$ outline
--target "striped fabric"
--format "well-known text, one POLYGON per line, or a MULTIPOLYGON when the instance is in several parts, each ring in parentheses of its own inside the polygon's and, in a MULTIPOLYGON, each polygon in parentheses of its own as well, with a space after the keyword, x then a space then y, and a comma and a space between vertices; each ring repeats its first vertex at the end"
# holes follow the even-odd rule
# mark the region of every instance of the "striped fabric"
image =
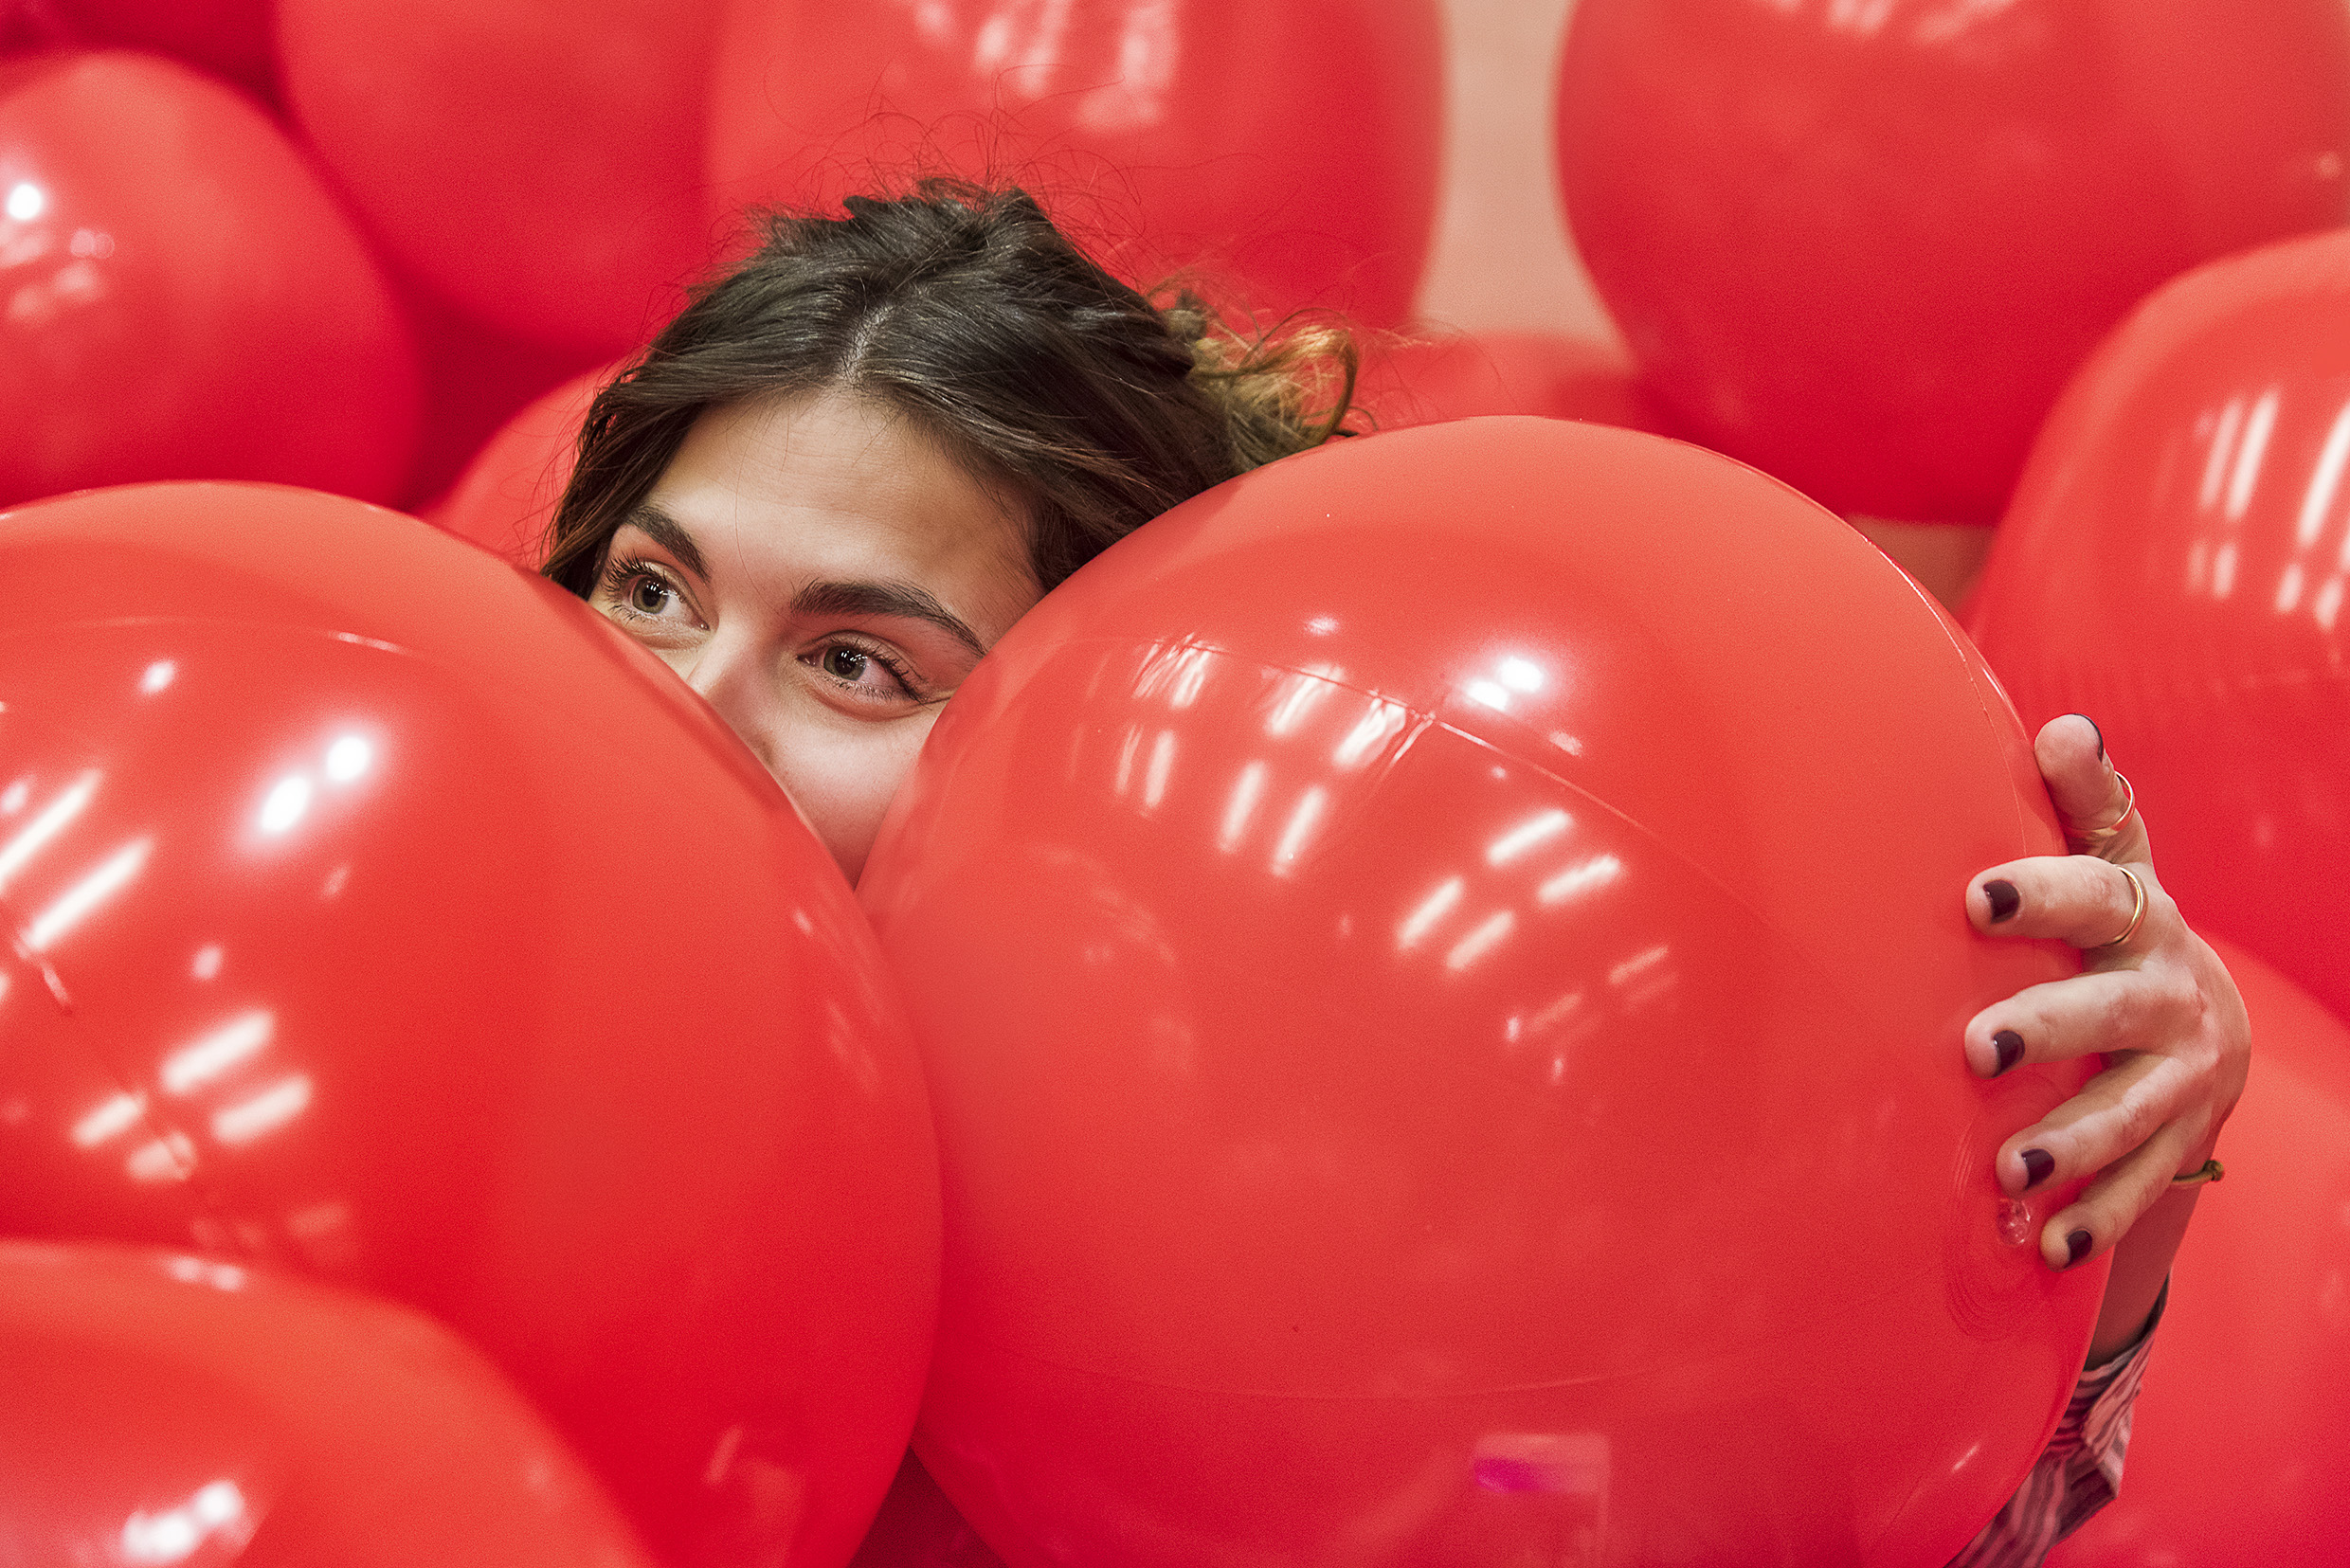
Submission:
POLYGON ((2131 1430, 2131 1409, 2140 1386, 2149 1343, 2167 1299, 2167 1284, 2138 1340, 2121 1355, 2083 1375, 2043 1454, 2009 1502, 1952 1562, 1949 1568, 2037 1568, 2048 1552, 2117 1495, 2131 1430))

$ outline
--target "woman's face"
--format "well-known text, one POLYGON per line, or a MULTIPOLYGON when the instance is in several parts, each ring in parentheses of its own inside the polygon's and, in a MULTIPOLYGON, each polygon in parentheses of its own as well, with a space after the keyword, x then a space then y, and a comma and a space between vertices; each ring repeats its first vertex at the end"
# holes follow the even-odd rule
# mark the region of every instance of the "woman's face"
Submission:
POLYGON ((591 603, 654 651, 713 705, 786 789, 852 882, 859 877, 883 815, 943 706, 985 652, 1042 595, 1027 565, 1025 519, 900 415, 852 394, 831 392, 719 407, 701 416, 649 495, 612 538, 591 603))

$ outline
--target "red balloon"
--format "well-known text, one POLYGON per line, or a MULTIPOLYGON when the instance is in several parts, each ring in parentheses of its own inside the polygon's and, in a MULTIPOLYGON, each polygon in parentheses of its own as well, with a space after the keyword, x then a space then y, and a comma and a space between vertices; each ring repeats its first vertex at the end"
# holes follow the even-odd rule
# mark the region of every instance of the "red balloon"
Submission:
POLYGON ((1361 1561, 1743 1560, 1765 1539, 1786 1561, 1941 1562, 1976 1532, 2033 1463, 2077 1376, 2103 1283, 2096 1270, 2052 1273, 2033 1245, 2056 1196, 2006 1209, 1987 1166, 2000 1141, 2063 1099, 2085 1067, 1976 1082, 1960 1062, 1961 1026, 1991 1000, 2070 968, 2064 953, 1975 937, 1960 897, 1975 871, 2060 842, 2025 739, 1966 640, 1875 549, 1787 489, 1698 448, 1587 424, 1492 418, 1371 437, 1262 468, 1173 511, 1083 569, 1009 634, 941 717, 859 885, 913 1010, 938 1116, 949 1228, 940 1336, 916 1447, 947 1493, 1010 1564, 1319 1561, 1340 1541, 1361 1561))
POLYGON ((1125 0, 1080 6, 983 0, 919 6, 864 4, 849 18, 835 0, 731 0, 718 55, 709 151, 714 210, 725 217, 746 203, 822 207, 911 172, 952 172, 1026 186, 1112 269, 1143 288, 1188 271, 1269 319, 1305 305, 1338 306, 1369 324, 1392 324, 1408 315, 1431 238, 1439 149, 1443 43, 1431 0, 1125 0))
POLYGON ((534 569, 546 554, 546 533, 573 466, 580 427, 595 396, 625 367, 617 361, 571 378, 518 411, 471 461, 446 496, 426 511, 427 520, 527 569, 534 569))
POLYGON ((402 509, 414 513, 443 499, 474 457, 523 407, 575 375, 586 373, 597 361, 575 351, 552 348, 484 327, 413 284, 402 293, 416 332, 425 368, 425 423, 402 509))
POLYGON ((2314 1568, 2350 1558, 2350 1495, 2340 1483, 2350 1459, 2350 1028, 2261 959, 2218 943, 2251 1016, 2256 1059, 2244 1097, 2221 1137, 2227 1181, 2204 1193, 2173 1271, 2169 1302, 2138 1403, 2120 1496, 2049 1559, 2066 1568, 2161 1568, 2180 1564, 2248 1562, 2314 1568))
POLYGON ((1623 356, 1603 345, 1558 333, 1498 332, 1476 334, 1453 333, 1372 348, 1366 356, 1355 401, 1387 429, 1486 415, 1527 414, 1611 424, 1669 435, 1676 433, 1670 420, 1647 394, 1623 356))
POLYGON ((278 0, 277 38, 287 102, 308 136, 402 268, 489 324, 599 358, 639 344, 682 302, 682 290, 711 253, 698 192, 705 94, 715 0, 278 0))
POLYGON ((126 52, 54 52, 0 63, 0 504, 100 483, 175 478, 268 478, 386 500, 398 492, 413 449, 418 416, 416 351, 386 284, 356 235, 295 148, 247 97, 172 62, 126 52))
POLYGON ((422 1315, 367 1297, 186 1254, 0 1241, 0 1557, 20 1563, 334 1564, 357 1568, 493 1562, 523 1568, 651 1568, 624 1521, 556 1435, 472 1349, 422 1315))
POLYGON ((179 57, 251 90, 266 101, 275 98, 271 32, 274 0, 55 0, 59 14, 87 41, 151 49, 179 57))
POLYGON ((2194 920, 2251 946, 2350 1018, 2350 231, 2284 244, 2196 271, 2150 298, 2084 369, 2049 422, 1996 544, 1971 611, 1973 630, 2029 720, 2081 711, 2095 719, 2148 809, 2163 880, 2194 920))
POLYGON ((0 0, 0 54, 58 46, 72 42, 72 35, 47 0, 0 0))
POLYGON ((0 1234, 115 1237, 273 1262, 421 1307, 474 1341, 545 1410, 672 1562, 846 1561, 880 1499, 913 1426, 935 1309, 936 1159, 919 1071, 853 896, 820 845, 750 754, 680 683, 576 599, 412 520, 308 492, 173 485, 99 492, 0 515, 0 586, 14 606, 0 651, 0 902, 25 959, 1 1005, 0 1234))
POLYGON ((2040 422, 2072 369, 2142 295, 2182 269, 2232 250, 2350 219, 2350 19, 2338 0, 1584 0, 1575 11, 1555 100, 1561 179, 1574 231, 1595 281, 1658 395, 1704 442, 1784 478, 1838 511, 1907 520, 1988 523, 1999 514, 2040 422))
POLYGON ((873 1524, 850 1568, 1003 1568, 1002 1561, 961 1516, 913 1453, 908 1452, 873 1524))

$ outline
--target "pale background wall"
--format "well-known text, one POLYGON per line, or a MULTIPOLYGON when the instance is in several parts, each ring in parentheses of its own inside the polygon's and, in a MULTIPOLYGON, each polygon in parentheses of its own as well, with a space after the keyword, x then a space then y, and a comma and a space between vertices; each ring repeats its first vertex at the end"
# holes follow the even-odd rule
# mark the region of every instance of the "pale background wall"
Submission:
POLYGON ((1419 298, 1419 313, 1430 321, 1468 331, 1546 329, 1614 343, 1617 337, 1571 249, 1555 189, 1549 107, 1552 82, 1573 0, 1443 0, 1448 39, 1447 137, 1437 236, 1419 298))

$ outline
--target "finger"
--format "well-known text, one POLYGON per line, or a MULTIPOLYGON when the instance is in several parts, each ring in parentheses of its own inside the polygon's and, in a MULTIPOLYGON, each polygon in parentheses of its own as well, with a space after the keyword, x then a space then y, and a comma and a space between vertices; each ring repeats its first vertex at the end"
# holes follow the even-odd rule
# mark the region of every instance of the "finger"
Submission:
POLYGON ((2035 759, 2069 839, 2121 825, 2124 831, 2100 843, 2097 853, 2107 859, 2132 862, 2147 858, 2149 849, 2142 815, 2124 821, 2131 807, 2131 795, 2106 755, 2101 730, 2086 715, 2069 714, 2048 722, 2034 742, 2035 759))
POLYGON ((2149 864, 2132 863, 2129 871, 2139 879, 2136 887, 2114 861, 2085 855, 2034 857, 2009 862, 1978 874, 1965 899, 1968 918, 1978 931, 1995 935, 2062 940, 2088 950, 2108 945, 2129 928, 2139 910, 2139 887, 2144 889, 2145 908, 2130 945, 2140 951, 2156 944, 2177 917, 2175 902, 2163 892, 2149 864))
POLYGON ((2015 1197, 2093 1176, 2134 1153, 2164 1126, 2179 1122, 2195 1123, 2208 1116, 2208 1108, 2194 1092, 2201 1075, 2195 1066, 2149 1053, 2124 1054, 2039 1122, 2011 1136, 1995 1158, 1994 1174, 2000 1188, 2015 1197))
POLYGON ((1970 1070, 1983 1077, 1995 1077, 2026 1064, 2070 1060, 2101 1052, 2149 1048, 2185 1036, 2197 1015, 2200 999, 2193 975, 2173 964, 2103 969, 2031 986, 1986 1008, 1970 1019, 1962 1033, 1962 1049, 1970 1070))
POLYGON ((2053 1270, 2070 1268, 2103 1253, 2167 1192, 2177 1169, 2195 1144, 2196 1134, 2178 1123, 2161 1127, 2136 1151, 2099 1176, 2072 1203, 2051 1217, 2042 1230, 2039 1246, 2044 1259, 2053 1270))

